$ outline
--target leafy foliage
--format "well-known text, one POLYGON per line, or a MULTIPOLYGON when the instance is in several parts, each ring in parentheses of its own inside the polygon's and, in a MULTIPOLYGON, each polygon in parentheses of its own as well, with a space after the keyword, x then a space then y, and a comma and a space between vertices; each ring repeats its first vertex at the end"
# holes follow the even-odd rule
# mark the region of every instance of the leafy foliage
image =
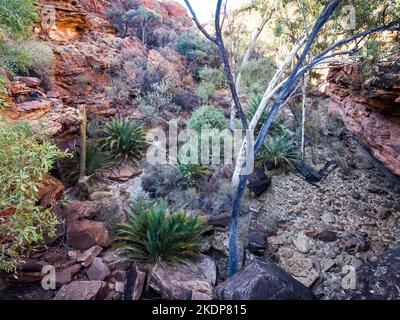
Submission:
POLYGON ((201 98, 203 103, 208 103, 213 96, 216 89, 213 83, 212 82, 202 81, 199 85, 196 90, 196 94, 201 98))
POLYGON ((6 108, 9 106, 7 100, 7 96, 8 94, 6 86, 6 75, 0 73, 0 109, 5 108, 6 108))
POLYGON ((188 123, 188 127, 199 132, 203 129, 217 129, 222 130, 227 129, 228 125, 227 119, 225 118, 224 114, 215 108, 210 106, 202 106, 194 111, 188 123))
POLYGON ((221 89, 226 87, 227 85, 225 74, 220 70, 216 68, 212 68, 205 66, 199 70, 199 77, 201 81, 196 91, 198 96, 203 99, 203 103, 207 103, 213 96, 216 89, 221 89))
MULTIPOLYGON (((374 26, 385 24, 400 17, 400 10, 393 0, 354 0, 350 2, 342 1, 334 12, 330 21, 324 29, 320 33, 313 47, 313 53, 316 54, 338 39, 349 36, 356 33, 374 26), (354 13, 354 26, 348 18, 354 13), (349 11, 349 4, 351 8, 349 11)), ((310 0, 298 1, 286 0, 278 3, 278 9, 279 15, 276 19, 275 36, 280 39, 285 39, 287 43, 292 43, 294 39, 298 39, 304 31, 303 14, 308 20, 308 26, 312 23, 319 14, 326 2, 321 0, 310 0)), ((365 39, 367 44, 371 41, 375 41, 375 35, 371 35, 365 39)), ((388 45, 388 50, 397 44, 392 43, 388 45)), ((365 51, 360 54, 365 57, 365 51)))
POLYGON ((152 44, 148 41, 152 38, 150 36, 154 30, 160 26, 162 21, 162 16, 157 10, 153 10, 142 5, 141 1, 135 0, 125 0, 114 3, 107 13, 109 17, 114 25, 118 30, 121 36, 124 37, 131 35, 137 36, 143 43, 152 44))
POLYGON ((188 61, 192 68, 192 73, 196 75, 198 74, 200 66, 208 65, 212 67, 218 67, 220 64, 220 60, 217 53, 217 49, 214 44, 208 41, 197 33, 191 30, 183 32, 177 37, 176 41, 175 46, 178 52, 186 57, 188 61))
POLYGON ((199 77, 202 81, 212 83, 216 89, 221 89, 226 87, 227 85, 226 77, 223 71, 219 70, 221 69, 212 68, 205 66, 199 70, 199 77))
POLYGON ((137 57, 134 53, 124 52, 125 58, 118 64, 123 66, 115 70, 111 70, 108 75, 112 86, 107 91, 110 96, 121 104, 126 103, 124 104, 130 103, 132 97, 136 97, 142 93, 145 95, 149 91, 154 91, 152 87, 158 83, 162 82, 165 77, 164 72, 159 68, 148 64, 146 58, 137 57))
POLYGON ((147 148, 146 135, 143 127, 136 121, 126 118, 116 117, 108 122, 105 126, 103 133, 103 136, 101 144, 103 149, 109 151, 111 155, 114 159, 121 160, 128 159, 136 163, 142 159, 147 148))
POLYGON ((25 123, 12 124, 0 121, 0 185, 0 213, 4 210, 12 212, 10 216, 0 214, 0 226, 1 265, 9 271, 21 260, 19 256, 43 242, 45 235, 54 236, 55 232, 55 227, 58 223, 56 216, 48 209, 44 209, 37 205, 37 199, 38 191, 42 183, 42 178, 51 169, 55 158, 65 155, 52 145, 45 135, 38 128, 34 128, 25 123))
POLYGON ((153 264, 162 261, 172 263, 189 263, 191 258, 199 254, 202 242, 202 235, 205 230, 205 222, 199 215, 188 216, 183 209, 172 212, 168 209, 168 204, 166 200, 162 200, 159 205, 153 202, 140 202, 135 205, 133 210, 127 210, 129 215, 128 222, 120 225, 117 230, 116 245, 126 251, 129 258, 133 260, 153 264))
POLYGON ((184 178, 193 183, 198 179, 200 179, 206 177, 210 175, 210 171, 209 170, 206 166, 199 164, 193 164, 189 163, 189 164, 178 163, 178 168, 184 178))
POLYGON ((259 59, 254 59, 249 61, 246 65, 242 67, 241 74, 242 74, 241 83, 244 90, 248 92, 251 91, 264 91, 268 84, 274 72, 274 68, 272 62, 271 64, 271 59, 267 58, 261 58, 259 59))
POLYGON ((261 150, 256 160, 264 164, 267 161, 272 161, 275 168, 279 167, 285 170, 285 171, 293 168, 293 164, 299 159, 299 155, 295 150, 294 146, 287 136, 283 135, 284 136, 271 137, 267 138, 263 145, 261 150))
POLYGON ((147 192, 153 197, 164 197, 173 190, 185 190, 188 186, 188 180, 184 176, 177 166, 167 165, 154 165, 146 168, 146 172, 142 179, 142 188, 147 192))
MULTIPOLYGON (((86 155, 86 176, 90 176, 98 171, 106 168, 113 164, 112 158, 109 153, 100 149, 95 143, 92 142, 87 144, 86 155)), ((80 167, 80 151, 79 149, 74 152, 73 158, 64 160, 64 165, 63 167, 66 179, 72 183, 76 183, 79 179, 80 167)))
POLYGON ((25 37, 29 35, 35 23, 39 17, 37 13, 37 6, 33 0, 0 0, 0 31, 8 36, 8 37, 13 38, 25 37))
POLYGON ((159 27, 152 32, 152 36, 154 39, 154 45, 158 47, 163 47, 175 42, 177 35, 175 31, 174 30, 166 29, 162 27, 159 27))
POLYGON ((177 111, 179 110, 179 107, 172 102, 172 91, 173 93, 172 82, 167 78, 158 82, 151 84, 151 89, 144 95, 138 98, 139 105, 139 109, 146 119, 154 119, 159 115, 162 110, 177 111))
POLYGON ((42 42, 37 41, 33 40, 24 41, 18 46, 22 49, 25 50, 29 53, 30 61, 29 69, 34 75, 40 78, 45 85, 50 85, 50 78, 55 60, 55 57, 51 47, 42 42))
POLYGON ((28 72, 32 66, 33 62, 29 51, 25 48, 14 44, 12 45, 0 42, 0 61, 5 68, 13 73, 28 73, 28 72))

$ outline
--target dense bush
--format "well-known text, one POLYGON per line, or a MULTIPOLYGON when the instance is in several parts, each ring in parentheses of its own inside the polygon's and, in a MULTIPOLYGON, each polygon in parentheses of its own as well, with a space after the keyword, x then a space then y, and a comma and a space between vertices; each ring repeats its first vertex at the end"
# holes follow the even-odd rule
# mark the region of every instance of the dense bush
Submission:
POLYGON ((261 58, 256 60, 251 60, 243 67, 241 71, 242 77, 241 82, 242 88, 246 91, 259 91, 264 92, 275 71, 273 66, 268 58, 261 58))
POLYGON ((223 71, 219 70, 221 69, 212 68, 205 66, 199 70, 199 78, 203 81, 212 83, 216 89, 221 89, 226 87, 227 85, 226 77, 223 71))
POLYGON ((11 271, 21 260, 21 255, 43 242, 45 234, 53 237, 58 220, 50 209, 44 209, 37 204, 38 191, 42 183, 43 176, 49 172, 56 157, 62 157, 63 153, 49 141, 39 128, 34 128, 25 123, 12 124, 0 121, 0 245, 0 269, 11 271), (4 214, 8 211, 11 215, 4 214))
POLYGON ((0 43, 0 61, 3 66, 8 70, 13 73, 22 73, 27 74, 32 66, 33 65, 33 61, 29 51, 26 48, 13 44, 0 43))
POLYGON ((0 109, 3 109, 8 107, 7 96, 8 94, 6 86, 7 79, 5 74, 1 74, 0 72, 0 109))
POLYGON ((165 110, 172 111, 178 111, 179 107, 172 102, 172 97, 173 91, 172 82, 168 79, 164 79, 159 82, 155 83, 151 85, 151 89, 142 96, 138 98, 139 106, 139 110, 147 120, 153 119, 158 117, 161 111, 165 110))
POLYGON ((218 67, 220 63, 219 57, 217 53, 217 49, 215 45, 197 33, 191 30, 183 32, 177 37, 176 41, 175 46, 178 52, 183 55, 187 58, 189 63, 192 67, 193 74, 198 75, 199 70, 200 66, 208 65, 212 67, 218 67))
POLYGON ((142 179, 142 186, 143 190, 149 193, 153 197, 164 197, 173 190, 185 190, 188 186, 188 180, 184 176, 177 166, 167 165, 154 165, 147 168, 144 175, 142 179))
POLYGON ((195 130, 199 132, 203 129, 216 129, 223 130, 228 128, 228 122, 223 113, 213 107, 209 106, 202 106, 194 111, 188 123, 188 127, 193 130, 195 130))
POLYGON ((117 229, 116 246, 125 250, 129 258, 133 260, 153 264, 158 262, 179 263, 189 263, 190 259, 200 254, 205 228, 205 222, 200 216, 196 215, 188 216, 183 209, 172 211, 168 210, 168 204, 166 200, 162 200, 159 205, 153 202, 140 202, 136 204, 132 210, 128 209, 128 222, 120 225, 117 229))
POLYGON ((127 104, 131 102, 131 98, 136 97, 141 94, 145 95, 149 91, 151 91, 155 88, 151 88, 157 83, 162 82, 165 77, 165 73, 159 68, 154 67, 147 63, 147 59, 129 55, 129 53, 125 52, 126 57, 120 64, 121 66, 115 70, 113 68, 108 74, 111 84, 107 91, 110 96, 116 101, 121 104, 127 104))
POLYGON ((26 49, 29 53, 31 60, 31 64, 30 68, 34 73, 42 79, 46 80, 51 75, 53 66, 55 61, 55 57, 51 47, 42 42, 32 40, 28 41, 21 42, 21 47, 26 49))
POLYGON ((0 0, 0 32, 5 33, 8 37, 13 38, 25 37, 30 34, 34 25, 40 16, 37 13, 37 6, 33 0, 0 0))
POLYGON ((213 96, 216 89, 213 83, 209 82, 204 82, 204 81, 200 83, 196 90, 196 92, 197 96, 201 98, 203 103, 208 103, 213 96))
POLYGON ((104 128, 103 135, 101 144, 103 149, 109 152, 114 159, 119 160, 129 160, 138 163, 143 157, 147 148, 146 135, 143 127, 136 121, 126 118, 117 117, 107 122, 104 128))
POLYGON ((207 167, 200 164, 193 164, 189 163, 189 164, 178 163, 178 168, 181 173, 186 180, 187 180, 190 185, 194 186, 195 183, 197 179, 201 179, 206 177, 210 175, 210 171, 207 167))
POLYGON ((159 47, 163 47, 170 44, 175 42, 177 36, 176 32, 172 30, 159 27, 152 32, 152 38, 154 38, 153 42, 155 46, 159 47))
POLYGON ((122 37, 125 37, 129 35, 133 35, 141 39, 143 43, 150 44, 154 40, 154 36, 151 34, 162 24, 162 17, 158 10, 153 10, 142 5, 141 1, 137 0, 122 0, 114 3, 107 13, 110 19, 119 32, 122 37))

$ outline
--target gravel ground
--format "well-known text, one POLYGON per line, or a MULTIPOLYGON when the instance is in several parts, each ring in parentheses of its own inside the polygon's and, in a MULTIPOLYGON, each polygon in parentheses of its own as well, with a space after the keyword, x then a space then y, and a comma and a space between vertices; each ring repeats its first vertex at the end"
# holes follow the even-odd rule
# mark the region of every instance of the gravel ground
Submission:
POLYGON ((314 153, 316 157, 316 167, 321 169, 327 160, 337 159, 341 165, 315 187, 294 174, 273 176, 272 186, 268 192, 253 202, 253 207, 258 210, 253 222, 254 227, 269 234, 266 257, 271 258, 290 274, 307 286, 312 288, 315 294, 322 299, 327 299, 333 290, 341 286, 349 271, 360 266, 363 262, 372 261, 383 252, 400 244, 400 187, 386 177, 379 168, 375 168, 370 159, 351 136, 345 130, 340 136, 330 138, 330 143, 319 144, 314 153))

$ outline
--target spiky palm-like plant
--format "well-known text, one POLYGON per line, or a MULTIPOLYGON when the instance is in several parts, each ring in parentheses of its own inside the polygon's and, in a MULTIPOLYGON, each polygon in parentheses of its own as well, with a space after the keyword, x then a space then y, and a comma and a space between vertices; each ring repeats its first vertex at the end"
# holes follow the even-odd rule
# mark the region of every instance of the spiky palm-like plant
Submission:
POLYGON ((275 168, 281 167, 285 170, 289 170, 293 168, 294 163, 299 159, 299 155, 295 150, 293 143, 289 140, 287 136, 283 135, 284 136, 271 137, 265 141, 259 154, 257 160, 263 163, 268 160, 273 162, 275 168))
POLYGON ((116 160, 130 160, 137 164, 139 160, 143 158, 148 145, 146 141, 146 135, 143 126, 136 121, 126 118, 116 117, 107 123, 103 131, 103 138, 101 144, 104 149, 109 151, 116 160))
MULTIPOLYGON (((95 173, 100 170, 105 169, 109 167, 113 164, 112 158, 108 152, 100 150, 100 149, 95 143, 91 142, 92 143, 88 143, 86 151, 86 168, 85 175, 89 176, 95 173)), ((72 158, 68 158, 64 160, 63 170, 66 178, 71 183, 76 183, 79 177, 80 167, 80 150, 78 149, 73 154, 72 158)))
POLYGON ((135 261, 147 263, 154 265, 160 261, 172 263, 182 263, 186 264, 190 263, 190 259, 200 254, 204 230, 205 232, 205 223, 204 219, 197 215, 188 216, 183 209, 178 210, 174 212, 170 212, 168 208, 168 204, 166 200, 162 200, 159 204, 152 202, 141 202, 135 205, 134 210, 128 209, 127 212, 129 214, 127 222, 119 225, 116 232, 115 246, 123 249, 127 252, 127 257, 135 261))
POLYGON ((187 179, 191 181, 188 182, 195 182, 195 180, 200 179, 204 177, 206 177, 210 175, 210 171, 209 171, 208 167, 201 164, 194 164, 188 163, 190 164, 184 164, 180 162, 179 162, 177 166, 182 175, 187 179))

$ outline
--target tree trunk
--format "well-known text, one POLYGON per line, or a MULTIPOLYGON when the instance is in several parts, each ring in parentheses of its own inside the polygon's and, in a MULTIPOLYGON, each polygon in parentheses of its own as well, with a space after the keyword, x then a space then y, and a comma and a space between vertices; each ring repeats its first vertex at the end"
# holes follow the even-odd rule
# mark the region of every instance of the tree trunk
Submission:
POLYGON ((86 106, 82 104, 79 108, 80 130, 80 139, 81 137, 80 146, 80 168, 79 181, 80 181, 85 177, 86 173, 86 158, 87 152, 86 154, 87 144, 86 137, 87 127, 87 123, 86 106))
MULTIPOLYGON (((256 127, 264 112, 266 107, 272 98, 275 94, 283 85, 285 81, 278 82, 283 73, 289 65, 297 53, 301 48, 307 39, 305 37, 296 44, 294 46, 292 50, 289 54, 286 59, 281 65, 270 82, 256 113, 251 121, 249 128, 250 134, 254 137, 254 132, 256 127)), ((234 173, 232 179, 232 183, 235 188, 238 184, 239 180, 239 176, 241 172, 246 158, 245 154, 246 148, 246 141, 244 140, 238 156, 236 164, 234 173)))
POLYGON ((307 87, 308 79, 307 75, 303 77, 302 97, 302 114, 301 133, 301 151, 302 159, 304 159, 305 155, 305 124, 306 112, 307 92, 307 87))

